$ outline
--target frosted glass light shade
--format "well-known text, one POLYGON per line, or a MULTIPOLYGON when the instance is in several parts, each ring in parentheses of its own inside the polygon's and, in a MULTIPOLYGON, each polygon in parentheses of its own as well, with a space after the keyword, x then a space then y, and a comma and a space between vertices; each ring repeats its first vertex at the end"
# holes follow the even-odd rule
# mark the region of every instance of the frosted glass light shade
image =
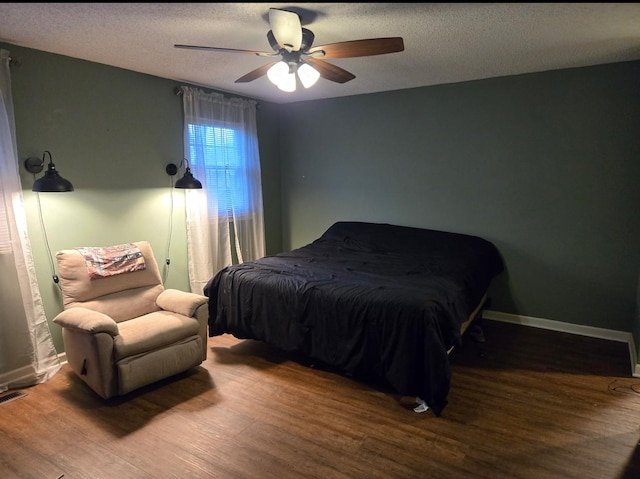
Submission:
POLYGON ((267 71, 267 75, 269 79, 273 84, 277 86, 280 82, 282 78, 289 73, 289 68, 288 64, 283 61, 280 61, 275 64, 267 71))
POLYGON ((288 92, 293 92, 296 88, 296 84, 295 73, 289 73, 289 66, 285 61, 280 61, 274 65, 267 71, 267 75, 270 81, 283 91, 288 92))
POLYGON ((296 89, 296 80, 295 73, 290 73, 285 76, 277 86, 281 90, 287 92, 294 92, 296 89))
POLYGON ((298 67, 298 76, 301 82, 305 88, 309 88, 315 84, 319 78, 320 74, 317 70, 307 63, 304 63, 298 67))

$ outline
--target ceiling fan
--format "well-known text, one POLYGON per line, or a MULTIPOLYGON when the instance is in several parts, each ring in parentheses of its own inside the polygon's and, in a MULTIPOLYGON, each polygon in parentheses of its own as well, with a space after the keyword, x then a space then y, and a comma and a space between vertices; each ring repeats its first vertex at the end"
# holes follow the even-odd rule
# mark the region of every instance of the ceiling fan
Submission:
POLYGON ((273 52, 269 52, 215 47, 177 44, 173 46, 177 48, 234 53, 241 53, 274 58, 281 57, 281 60, 274 60, 238 78, 234 83, 244 83, 253 81, 265 75, 281 90, 291 92, 296 90, 296 74, 305 88, 311 87, 320 77, 336 83, 345 83, 355 78, 354 74, 337 66, 325 61, 326 59, 349 58, 360 57, 400 52, 405 49, 402 37, 391 37, 356 40, 313 46, 315 35, 311 30, 302 27, 298 13, 281 9, 269 8, 269 23, 271 28, 266 35, 273 52))

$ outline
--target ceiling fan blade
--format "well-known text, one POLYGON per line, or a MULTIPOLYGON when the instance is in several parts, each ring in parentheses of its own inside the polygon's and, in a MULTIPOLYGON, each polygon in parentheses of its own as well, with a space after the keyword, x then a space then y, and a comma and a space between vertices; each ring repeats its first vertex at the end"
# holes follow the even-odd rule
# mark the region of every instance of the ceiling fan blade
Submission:
POLYGON ((243 83, 250 82, 266 74, 271 67, 278 62, 274 61, 264 65, 246 74, 235 81, 235 83, 243 83))
POLYGON ((309 58, 304 61, 310 64, 319 72, 321 77, 328 80, 338 83, 345 83, 355 78, 355 75, 337 66, 316 58, 309 58))
POLYGON ((316 46, 309 49, 308 54, 311 55, 316 54, 315 58, 329 59, 361 57, 391 53, 400 52, 404 50, 404 43, 402 37, 390 37, 386 38, 379 38, 348 41, 316 46), (318 55, 319 51, 324 51, 324 55, 318 55))
POLYGON ((269 22, 274 36, 281 48, 290 52, 299 50, 302 42, 302 28, 299 16, 296 13, 274 8, 269 8, 269 22))
POLYGON ((188 45, 175 44, 174 47, 176 48, 198 50, 215 51, 219 52, 236 53, 252 54, 260 56, 275 56, 279 54, 276 52, 264 52, 260 51, 248 50, 225 48, 204 46, 188 45))

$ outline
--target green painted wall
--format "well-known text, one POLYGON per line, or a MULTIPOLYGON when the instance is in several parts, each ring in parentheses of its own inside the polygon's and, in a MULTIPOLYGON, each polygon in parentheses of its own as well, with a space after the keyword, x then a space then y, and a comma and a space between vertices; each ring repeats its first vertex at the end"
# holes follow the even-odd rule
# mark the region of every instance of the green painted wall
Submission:
MULTIPOLYGON (((49 321, 62 310, 61 295, 52 278, 50 258, 38 213, 38 196, 51 253, 70 247, 108 245, 140 240, 149 240, 166 279, 166 287, 188 290, 184 191, 170 188, 170 179, 164 168, 169 163, 179 164, 183 157, 182 116, 182 99, 174 94, 177 82, 98 64, 5 44, 0 44, 22 63, 11 70, 20 170, 32 248, 45 311, 49 321), (73 183, 75 191, 70 193, 32 193, 33 175, 25 170, 22 163, 28 156, 42 157, 44 150, 50 151, 59 174, 73 183), (164 263, 169 245, 169 223, 173 204, 173 224, 169 255, 172 264, 167 274, 164 263)), ((262 167, 267 250, 271 253, 281 251, 280 186, 278 159, 278 105, 261 102, 257 117, 262 167)), ((60 328, 52 323, 50 327, 57 351, 63 351, 60 328)))
POLYGON ((629 62, 342 98, 290 104, 282 107, 282 131, 287 133, 282 145, 284 249, 305 245, 337 220, 358 220, 391 223, 474 234, 493 241, 503 254, 507 270, 492 287, 492 310, 622 331, 638 331, 636 310, 640 248, 640 62, 629 62))

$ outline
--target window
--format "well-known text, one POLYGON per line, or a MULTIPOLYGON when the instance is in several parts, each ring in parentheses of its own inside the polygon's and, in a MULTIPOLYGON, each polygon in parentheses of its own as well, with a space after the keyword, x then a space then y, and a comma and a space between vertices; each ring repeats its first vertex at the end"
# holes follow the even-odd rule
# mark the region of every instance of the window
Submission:
POLYGON ((206 189, 217 199, 218 215, 232 217, 233 215, 240 216, 250 212, 251 206, 246 178, 248 174, 244 159, 246 156, 244 151, 245 145, 243 130, 234 128, 190 123, 188 127, 189 164, 195 169, 204 168, 206 189))
POLYGON ((186 194, 185 205, 187 220, 187 240, 189 253, 189 279, 192 291, 201 291, 210 279, 211 271, 218 271, 232 263, 234 254, 239 262, 254 260, 265 256, 265 241, 260 161, 256 116, 256 101, 239 98, 227 98, 221 93, 207 93, 197 88, 182 86, 181 90, 183 98, 184 120, 184 157, 189 163, 194 175, 203 185, 205 194, 186 194))

